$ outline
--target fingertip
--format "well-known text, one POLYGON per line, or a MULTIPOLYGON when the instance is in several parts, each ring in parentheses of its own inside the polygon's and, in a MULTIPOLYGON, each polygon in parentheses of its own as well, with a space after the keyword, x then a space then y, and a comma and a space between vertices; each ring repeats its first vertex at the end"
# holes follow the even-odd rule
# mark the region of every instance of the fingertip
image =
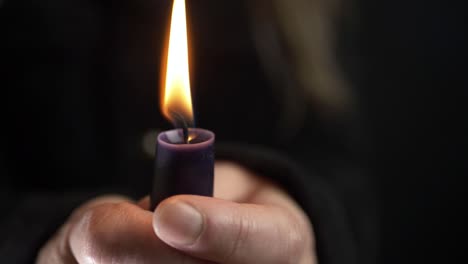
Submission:
POLYGON ((204 227, 204 217, 200 211, 190 203, 184 200, 184 197, 173 197, 164 201, 157 207, 153 216, 153 228, 156 234, 161 240, 170 245, 177 248, 190 246, 195 243, 202 232, 204 227))

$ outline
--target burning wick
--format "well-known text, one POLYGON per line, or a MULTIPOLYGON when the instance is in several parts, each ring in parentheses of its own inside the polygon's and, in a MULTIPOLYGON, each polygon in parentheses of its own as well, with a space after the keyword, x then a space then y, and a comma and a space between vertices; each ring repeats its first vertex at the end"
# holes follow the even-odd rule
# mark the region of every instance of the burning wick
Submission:
POLYGON ((183 133, 184 144, 190 144, 189 135, 189 130, 188 132, 189 125, 185 118, 180 114, 176 112, 172 111, 169 111, 169 112, 171 116, 174 121, 176 127, 180 127, 182 129, 183 133))

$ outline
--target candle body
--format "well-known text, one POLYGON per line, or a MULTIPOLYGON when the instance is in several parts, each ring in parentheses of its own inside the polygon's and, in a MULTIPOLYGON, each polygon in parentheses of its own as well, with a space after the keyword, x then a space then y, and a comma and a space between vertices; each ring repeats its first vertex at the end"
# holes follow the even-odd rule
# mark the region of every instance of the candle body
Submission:
POLYGON ((154 210, 157 205, 163 200, 174 195, 185 194, 207 196, 213 196, 214 166, 214 144, 215 136, 211 131, 200 129, 189 129, 190 140, 190 144, 183 144, 183 131, 179 129, 159 133, 157 142, 155 165, 155 172, 151 197, 151 209, 154 210))

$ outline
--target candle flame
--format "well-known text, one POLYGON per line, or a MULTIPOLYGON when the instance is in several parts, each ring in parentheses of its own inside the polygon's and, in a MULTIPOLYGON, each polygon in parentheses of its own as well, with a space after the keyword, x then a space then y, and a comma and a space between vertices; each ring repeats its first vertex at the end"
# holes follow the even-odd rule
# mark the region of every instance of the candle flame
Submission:
POLYGON ((165 78, 162 93, 162 102, 161 106, 164 116, 177 126, 190 126, 193 122, 193 110, 191 97, 188 50, 187 30, 186 13, 185 0, 174 0, 171 19, 169 41, 167 55, 165 78))

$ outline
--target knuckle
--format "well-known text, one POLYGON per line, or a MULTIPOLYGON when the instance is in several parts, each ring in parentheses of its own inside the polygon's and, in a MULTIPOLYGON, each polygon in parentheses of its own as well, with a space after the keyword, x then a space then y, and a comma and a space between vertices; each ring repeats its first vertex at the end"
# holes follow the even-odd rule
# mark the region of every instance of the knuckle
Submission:
POLYGON ((230 263, 230 261, 238 256, 242 250, 245 244, 253 230, 255 228, 253 219, 248 215, 244 215, 246 216, 235 219, 234 226, 235 226, 233 234, 233 239, 230 247, 226 252, 223 263, 230 263))
POLYGON ((251 232, 254 227, 254 221, 248 215, 245 217, 241 217, 238 222, 237 234, 236 237, 235 241, 236 247, 233 249, 237 249, 243 245, 250 235, 251 232))
POLYGON ((105 204, 96 206, 84 212, 78 223, 78 236, 83 236, 84 243, 81 248, 83 254, 88 258, 101 262, 109 257, 111 257, 113 249, 115 249, 119 240, 119 233, 112 228, 114 220, 115 220, 113 216, 123 213, 129 205, 125 203, 120 203, 118 204, 105 204))
POLYGON ((297 227, 293 227, 291 231, 289 233, 287 239, 287 247, 291 255, 298 255, 303 252, 306 239, 304 234, 304 230, 297 227))

